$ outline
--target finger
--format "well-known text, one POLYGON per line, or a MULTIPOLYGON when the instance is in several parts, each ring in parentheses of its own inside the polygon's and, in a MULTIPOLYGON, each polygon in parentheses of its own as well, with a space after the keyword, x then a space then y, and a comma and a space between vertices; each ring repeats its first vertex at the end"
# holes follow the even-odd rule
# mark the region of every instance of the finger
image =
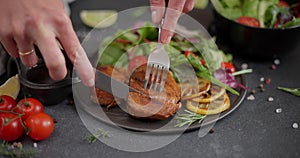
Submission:
POLYGON ((186 2, 183 8, 182 12, 186 13, 190 11, 194 8, 194 5, 195 1, 193 0, 186 0, 186 2))
POLYGON ((48 69, 50 77, 55 80, 59 80, 64 79, 67 73, 67 71, 65 63, 65 59, 58 45, 56 40, 55 35, 42 28, 43 29, 40 29, 39 33, 37 33, 35 37, 36 43, 43 57, 45 63, 48 69))
POLYGON ((34 48, 33 42, 27 38, 16 38, 15 40, 17 45, 18 51, 19 56, 23 64, 28 67, 31 67, 37 64, 38 58, 35 53, 34 48))
POLYGON ((161 33, 161 39, 162 43, 168 44, 170 41, 173 35, 173 33, 175 29, 177 22, 182 12, 183 8, 185 4, 185 0, 171 0, 170 2, 169 0, 168 8, 166 12, 166 15, 165 20, 163 25, 163 29, 161 33))
POLYGON ((153 23, 158 24, 159 24, 164 14, 165 8, 165 0, 150 0, 151 9, 152 13, 152 19, 153 23))
POLYGON ((5 38, 1 40, 1 42, 3 46, 10 56, 14 57, 18 57, 18 50, 17 45, 13 38, 5 38))
POLYGON ((93 86, 95 82, 94 77, 95 77, 93 68, 86 54, 86 53, 82 47, 74 31, 73 30, 71 23, 64 28, 66 29, 61 29, 58 35, 59 41, 60 41, 68 56, 70 60, 73 64, 80 78, 85 85, 91 87, 93 86))

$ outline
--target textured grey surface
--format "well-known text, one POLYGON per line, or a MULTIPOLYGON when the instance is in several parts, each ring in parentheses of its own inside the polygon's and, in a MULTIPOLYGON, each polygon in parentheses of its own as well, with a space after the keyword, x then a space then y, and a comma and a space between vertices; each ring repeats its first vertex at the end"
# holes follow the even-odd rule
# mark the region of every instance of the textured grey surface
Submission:
MULTIPOLYGON (((150 152, 136 153, 120 151, 110 147, 98 141, 95 143, 91 144, 84 140, 85 135, 89 133, 83 124, 78 115, 74 106, 70 105, 65 101, 58 105, 50 106, 46 107, 46 112, 57 119, 54 133, 49 139, 39 142, 37 148, 40 152, 36 157, 93 157, 143 157, 148 158, 161 157, 231 157, 300 157, 300 129, 293 129, 291 125, 295 122, 300 123, 300 98, 283 92, 276 89, 277 86, 300 87, 299 60, 300 62, 300 44, 297 49, 290 52, 284 56, 280 58, 281 62, 275 71, 270 68, 273 63, 273 59, 262 62, 254 62, 243 58, 235 57, 235 62, 239 65, 246 62, 254 71, 252 74, 245 75, 249 88, 256 88, 255 100, 251 101, 245 99, 238 109, 220 121, 213 127, 215 133, 209 134, 202 138, 198 138, 198 131, 189 132, 182 135, 175 141, 164 147, 150 152), (271 78, 271 85, 265 85, 265 92, 259 92, 258 88, 260 77, 271 78), (267 102, 270 95, 274 98, 274 102, 267 102), (281 113, 274 112, 278 108, 283 108, 281 113)), ((83 26, 78 17, 78 11, 82 9, 111 9, 117 7, 121 10, 136 6, 147 5, 149 1, 133 0, 128 1, 120 0, 109 1, 83 0, 78 0, 71 5, 72 13, 72 17, 75 29, 88 29, 83 26)), ((202 22, 205 27, 209 26, 212 16, 210 10, 202 11, 197 10, 190 13, 198 20, 202 22)), ((33 143, 28 137, 23 140, 25 147, 31 147, 33 143)))

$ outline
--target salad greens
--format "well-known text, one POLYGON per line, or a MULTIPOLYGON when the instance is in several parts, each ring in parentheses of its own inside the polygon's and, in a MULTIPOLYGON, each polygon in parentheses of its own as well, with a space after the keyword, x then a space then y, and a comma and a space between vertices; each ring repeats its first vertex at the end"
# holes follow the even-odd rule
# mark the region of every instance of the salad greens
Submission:
POLYGON ((294 15, 299 13, 299 4, 293 5, 288 7, 279 5, 279 0, 211 0, 216 10, 225 17, 232 20, 236 20, 242 16, 246 16, 254 18, 258 20, 260 24, 260 27, 273 28, 275 27, 280 28, 284 28, 293 26, 300 25, 299 15, 294 15), (297 11, 294 10, 297 9, 297 11))
MULTIPOLYGON (((232 61, 232 56, 224 53, 223 51, 219 50, 216 44, 214 38, 207 39, 200 35, 200 33, 196 33, 194 32, 188 36, 189 39, 184 38, 178 34, 175 34, 171 41, 169 45, 165 45, 165 49, 168 53, 170 58, 170 70, 174 72, 179 72, 176 70, 177 66, 189 62, 194 68, 197 76, 206 79, 219 86, 224 88, 234 94, 239 95, 237 91, 232 88, 214 77, 214 72, 220 68, 223 61, 232 61), (187 55, 183 53, 187 52, 191 52, 196 55, 187 55), (201 61, 205 61, 205 65, 201 64, 200 60, 201 61)), ((151 24, 146 22, 144 25, 134 30, 119 30, 113 37, 109 37, 101 43, 99 51, 100 57, 98 65, 114 65, 122 66, 126 67, 130 59, 135 56, 138 55, 148 56, 150 52, 151 52, 155 49, 157 45, 156 41, 158 37, 156 27, 151 24)), ((185 30, 181 30, 181 32, 188 32, 185 30)))

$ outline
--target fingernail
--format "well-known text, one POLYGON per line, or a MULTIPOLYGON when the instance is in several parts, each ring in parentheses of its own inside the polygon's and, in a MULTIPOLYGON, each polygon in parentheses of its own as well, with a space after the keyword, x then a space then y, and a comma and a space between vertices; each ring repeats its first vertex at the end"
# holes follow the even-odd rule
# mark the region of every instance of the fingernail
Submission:
POLYGON ((152 11, 152 19, 153 23, 158 23, 159 21, 158 16, 156 15, 158 15, 156 10, 152 11))

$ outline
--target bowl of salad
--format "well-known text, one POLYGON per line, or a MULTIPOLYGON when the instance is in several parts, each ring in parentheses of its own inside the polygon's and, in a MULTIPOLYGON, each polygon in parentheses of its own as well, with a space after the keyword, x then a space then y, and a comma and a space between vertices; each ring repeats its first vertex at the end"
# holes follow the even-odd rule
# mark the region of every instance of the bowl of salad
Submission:
POLYGON ((300 3, 295 0, 233 0, 211 0, 214 8, 216 34, 219 42, 225 46, 233 53, 235 53, 255 59, 266 59, 272 57, 279 57, 293 50, 300 42, 300 3))

